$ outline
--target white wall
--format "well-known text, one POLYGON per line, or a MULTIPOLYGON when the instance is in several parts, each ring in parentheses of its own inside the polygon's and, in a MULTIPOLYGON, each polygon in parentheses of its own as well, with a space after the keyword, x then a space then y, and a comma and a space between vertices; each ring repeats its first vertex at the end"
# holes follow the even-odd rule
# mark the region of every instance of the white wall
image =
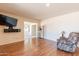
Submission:
POLYGON ((58 38, 59 38, 61 32, 64 31, 66 32, 66 35, 64 36, 68 37, 68 34, 71 32, 79 32, 79 12, 74 12, 72 13, 66 14, 59 16, 54 17, 47 19, 46 19, 41 22, 41 26, 44 25, 45 27, 45 29, 44 38, 47 39, 56 41, 57 39, 58 38))

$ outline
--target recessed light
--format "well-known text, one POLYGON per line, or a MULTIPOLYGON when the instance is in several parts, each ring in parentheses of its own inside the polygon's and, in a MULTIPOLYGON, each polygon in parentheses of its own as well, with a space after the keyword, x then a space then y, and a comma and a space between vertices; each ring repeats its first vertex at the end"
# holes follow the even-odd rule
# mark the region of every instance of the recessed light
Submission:
POLYGON ((46 3, 46 7, 49 7, 50 5, 50 3, 46 3))

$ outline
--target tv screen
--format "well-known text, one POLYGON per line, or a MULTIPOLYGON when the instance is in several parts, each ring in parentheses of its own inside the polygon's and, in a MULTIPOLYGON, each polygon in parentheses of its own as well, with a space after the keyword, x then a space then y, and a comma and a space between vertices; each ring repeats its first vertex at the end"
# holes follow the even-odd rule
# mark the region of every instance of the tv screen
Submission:
POLYGON ((7 16, 0 14, 0 25, 5 25, 11 27, 18 25, 17 24, 17 19, 16 19, 12 17, 7 16))

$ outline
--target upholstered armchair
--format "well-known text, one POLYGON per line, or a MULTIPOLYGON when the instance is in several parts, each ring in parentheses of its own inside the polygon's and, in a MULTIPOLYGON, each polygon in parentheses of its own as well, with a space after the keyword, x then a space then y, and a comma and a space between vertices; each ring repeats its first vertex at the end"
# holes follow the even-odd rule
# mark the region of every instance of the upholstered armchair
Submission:
POLYGON ((75 33, 74 32, 70 33, 68 38, 67 39, 64 35, 64 32, 63 32, 61 37, 58 39, 57 40, 57 48, 64 51, 69 52, 75 52, 77 47, 78 39, 78 35, 75 33))

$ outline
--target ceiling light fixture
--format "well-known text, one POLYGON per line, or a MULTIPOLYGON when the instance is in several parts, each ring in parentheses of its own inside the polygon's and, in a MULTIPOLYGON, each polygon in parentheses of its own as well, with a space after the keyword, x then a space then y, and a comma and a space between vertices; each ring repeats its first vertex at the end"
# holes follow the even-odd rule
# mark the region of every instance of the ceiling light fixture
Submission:
POLYGON ((46 3, 46 7, 49 7, 50 5, 50 3, 46 3))

